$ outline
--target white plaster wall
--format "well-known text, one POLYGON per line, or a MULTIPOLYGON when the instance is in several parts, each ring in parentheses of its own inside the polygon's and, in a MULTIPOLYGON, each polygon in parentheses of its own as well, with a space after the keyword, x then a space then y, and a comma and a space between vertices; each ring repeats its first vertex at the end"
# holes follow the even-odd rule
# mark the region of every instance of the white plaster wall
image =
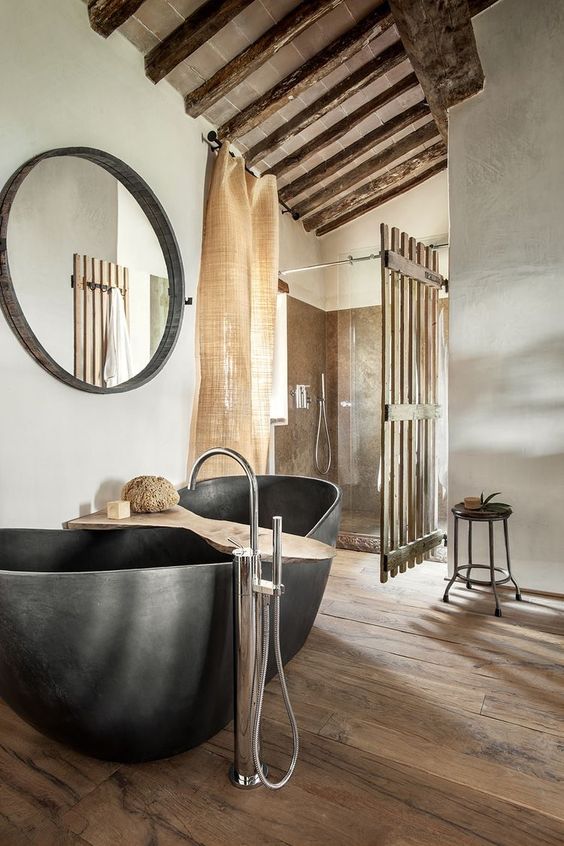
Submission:
MULTIPOLYGON (((106 149, 132 166, 155 191, 171 220, 177 236, 184 262, 188 294, 195 291, 200 253, 202 201, 206 148, 200 141, 201 126, 185 117, 181 98, 169 85, 155 86, 144 77, 142 56, 118 33, 105 41, 89 29, 86 7, 76 0, 17 0, 0 0, 2 23, 0 30, 0 183, 26 159, 49 148, 77 145, 106 149)), ((2 412, 0 419, 0 524, 7 526, 55 526, 79 512, 99 506, 117 494, 123 481, 139 473, 161 473, 176 483, 184 479, 188 429, 193 387, 193 310, 187 308, 179 342, 166 368, 145 387, 121 395, 95 396, 67 387, 42 370, 20 345, 4 319, 0 318, 0 376, 2 412)))
MULTIPOLYGON (((204 120, 193 120, 185 115, 181 96, 165 82, 155 86, 145 78, 142 55, 118 33, 104 41, 89 28, 85 5, 77 0, 0 0, 0 184, 29 157, 50 148, 76 145, 102 148, 124 160, 146 180, 158 197, 173 225, 183 258, 188 296, 196 293, 200 255, 204 184, 208 150, 200 136, 209 129, 204 120)), ((99 506, 118 495, 122 482, 139 473, 159 473, 179 484, 185 477, 189 426, 194 385, 194 308, 187 307, 177 346, 164 370, 145 387, 121 395, 95 396, 66 387, 40 368, 19 343, 4 319, 0 318, 0 526, 56 527, 67 518, 99 506)), ((318 250, 315 241, 284 215, 282 220, 281 259, 283 266, 293 265, 318 250)))
POLYGON ((537 0, 533 15, 528 0, 503 0, 475 19, 476 40, 487 80, 484 92, 450 111, 450 217, 451 221, 450 356, 450 501, 457 502, 465 495, 500 490, 515 509, 510 522, 514 568, 524 587, 564 593, 564 544, 562 540, 562 515, 564 511, 564 126, 564 5, 558 0, 537 0))
MULTIPOLYGON (((305 231, 301 223, 293 220, 289 214, 282 214, 280 221, 280 270, 310 266, 323 262, 320 242, 315 236, 305 231)), ((324 308, 325 302, 325 277, 323 269, 316 271, 308 271, 295 274, 281 275, 281 279, 287 282, 290 288, 290 294, 295 298, 320 308, 324 308)))
MULTIPOLYGON (((433 177, 421 185, 369 212, 319 239, 322 259, 327 262, 345 258, 350 255, 359 256, 378 253, 380 248, 380 223, 387 223, 390 227, 394 226, 425 243, 445 243, 448 231, 448 184, 446 171, 433 177)), ((380 266, 378 260, 347 266, 336 267, 325 271, 324 278, 325 308, 329 310, 380 304, 380 266)), ((448 248, 439 249, 440 272, 448 277, 448 248)))

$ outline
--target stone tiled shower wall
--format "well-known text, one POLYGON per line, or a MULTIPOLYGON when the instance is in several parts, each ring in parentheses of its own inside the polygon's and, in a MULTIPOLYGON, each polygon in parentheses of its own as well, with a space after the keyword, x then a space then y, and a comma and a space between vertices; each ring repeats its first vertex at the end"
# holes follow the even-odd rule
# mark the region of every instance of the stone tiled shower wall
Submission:
POLYGON ((305 384, 310 386, 311 404, 309 409, 296 409, 293 398, 289 395, 288 408, 288 425, 276 427, 275 441, 276 463, 276 472, 285 474, 315 476, 319 475, 315 469, 314 457, 317 416, 317 398, 320 388, 321 373, 326 370, 326 313, 322 310, 292 297, 288 296, 287 322, 288 330, 288 389, 294 389, 296 384, 305 384))
POLYGON ((314 461, 318 409, 317 400, 322 372, 326 373, 327 395, 327 413, 334 461, 328 478, 343 486, 345 510, 378 513, 379 507, 377 481, 380 456, 381 310, 379 306, 326 312, 289 296, 288 301, 288 371, 289 389, 300 383, 309 384, 312 402, 309 410, 296 410, 291 396, 289 400, 289 425, 276 428, 276 470, 280 473, 301 474, 318 476, 314 461), (340 406, 341 401, 351 401, 351 407, 340 406))

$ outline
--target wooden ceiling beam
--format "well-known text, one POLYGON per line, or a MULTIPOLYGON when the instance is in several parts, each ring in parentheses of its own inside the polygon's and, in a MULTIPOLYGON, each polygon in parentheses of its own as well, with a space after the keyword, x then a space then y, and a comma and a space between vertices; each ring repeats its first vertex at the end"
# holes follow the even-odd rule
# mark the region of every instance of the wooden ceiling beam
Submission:
POLYGON ((428 123, 387 147, 383 151, 343 174, 329 184, 293 208, 301 217, 313 211, 369 176, 381 170, 411 151, 437 137, 439 132, 433 119, 428 123))
POLYGON ((160 43, 153 48, 145 57, 145 68, 146 74, 155 84, 161 80, 181 62, 187 58, 253 2, 253 0, 208 0, 196 9, 192 14, 160 43))
POLYGON ((448 108, 479 92, 483 88, 484 76, 477 50, 472 24, 468 0, 389 0, 397 28, 414 70, 417 75, 438 127, 445 141, 448 133, 447 116, 448 108))
POLYGON ((88 5, 88 13, 90 24, 92 29, 105 38, 106 38, 120 26, 138 10, 144 0, 89 0, 88 5))
POLYGON ((377 144, 386 140, 401 129, 430 114, 428 106, 423 100, 414 106, 382 124, 343 150, 335 154, 325 161, 279 190, 279 196, 286 202, 291 198, 297 196, 307 190, 316 186, 323 180, 355 161, 357 157, 367 152, 377 144))
POLYGON ((380 194, 391 189, 395 184, 415 175, 421 170, 433 165, 446 156, 446 146, 441 139, 438 143, 417 154, 388 171, 367 182, 340 198, 331 205, 324 208, 302 221, 307 232, 311 231, 339 217, 372 199, 375 194, 380 194))
POLYGON ((277 52, 323 16, 341 4, 344 0, 312 0, 302 3, 292 10, 254 42, 219 70, 209 79, 194 90, 185 96, 185 106, 187 113, 193 117, 198 117, 261 66, 273 57, 277 52))
POLYGON ((331 126, 304 145, 275 164, 267 173, 278 177, 306 161, 310 156, 330 145, 345 135, 365 119, 388 103, 419 84, 416 75, 412 73, 404 77, 395 85, 385 90, 349 114, 344 118, 331 126))
POLYGON ((416 176, 400 184, 395 186, 389 190, 377 195, 367 202, 344 214, 328 223, 321 226, 316 230, 316 235, 321 236, 329 233, 374 209, 395 198, 418 186, 429 179, 433 176, 445 170, 447 166, 446 154, 442 159, 416 176))
POLYGON ((289 138, 293 137, 307 127, 311 125, 359 91, 408 58, 401 42, 397 41, 373 59, 362 66, 277 129, 264 139, 249 149, 245 157, 249 166, 253 166, 262 158, 278 148, 289 138))
POLYGON ((226 122, 218 130, 218 135, 223 140, 231 140, 241 138, 259 124, 278 111, 291 100, 338 68, 379 34, 392 25, 392 18, 387 0, 381 4, 345 33, 336 39, 282 80, 276 85, 226 122))

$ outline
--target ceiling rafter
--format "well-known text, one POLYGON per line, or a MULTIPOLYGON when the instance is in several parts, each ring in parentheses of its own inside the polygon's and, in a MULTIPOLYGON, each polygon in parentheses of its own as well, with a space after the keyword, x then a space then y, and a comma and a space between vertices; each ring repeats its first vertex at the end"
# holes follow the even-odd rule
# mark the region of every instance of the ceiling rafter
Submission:
POLYGON ((120 26, 139 9, 144 0, 89 0, 88 5, 88 11, 89 21, 92 29, 102 36, 106 38, 120 26))
POLYGON ((404 162, 363 184, 324 208, 303 220, 306 231, 310 231, 352 210, 370 200, 376 194, 389 190, 393 185, 413 176, 420 170, 435 163, 446 155, 446 146, 441 139, 438 143, 413 156, 404 162))
POLYGON ((231 140, 241 138, 260 123, 278 111, 292 99, 339 67, 374 38, 392 25, 392 18, 387 0, 342 35, 337 38, 273 87, 222 125, 218 130, 219 137, 223 140, 231 140))
POLYGON ((155 83, 159 82, 181 62, 193 53, 241 12, 249 6, 255 0, 206 0, 158 45, 149 52, 145 58, 145 71, 148 78, 155 83))
POLYGON ((246 155, 247 161, 250 166, 256 164, 259 160, 275 150, 287 140, 311 125, 362 89, 391 70, 408 58, 399 40, 382 52, 372 60, 363 65, 349 76, 328 91, 264 139, 249 149, 246 155))
POLYGON ((372 210, 418 186, 447 168, 447 159, 446 155, 434 164, 417 175, 410 179, 395 185, 390 189, 374 196, 371 200, 321 226, 316 229, 316 235, 321 236, 335 230, 372 210))
POLYGON ((300 111, 246 151, 247 166, 259 165, 262 172, 291 180, 278 191, 281 204, 304 217, 305 229, 324 234, 420 184, 446 166, 446 147, 436 140, 439 134, 447 141, 447 108, 482 90, 483 75, 472 29, 472 18, 499 0, 373 0, 348 3, 351 12, 363 5, 363 17, 342 34, 343 16, 335 11, 346 0, 291 0, 282 12, 282 18, 267 19, 258 31, 252 11, 238 19, 237 25, 218 35, 236 17, 259 0, 200 0, 195 10, 169 34, 171 13, 168 0, 86 0, 91 27, 105 38, 118 28, 145 53, 148 38, 140 33, 141 25, 154 35, 153 45, 145 57, 146 76, 158 83, 183 61, 184 65, 169 80, 183 96, 186 110, 192 117, 205 116, 214 123, 222 123, 218 130, 220 140, 245 142, 247 134, 307 90, 308 96, 300 111), (329 115, 334 125, 314 125, 366 87, 405 63, 404 76, 397 82, 397 70, 383 92, 367 97, 347 115, 329 115), (364 64, 332 86, 321 82, 357 54, 364 64), (367 121, 391 102, 401 112, 367 133, 367 121), (233 108, 245 95, 237 87, 253 74, 249 82, 257 86, 256 99, 232 115, 233 108), (296 51, 283 52, 300 35, 310 57, 295 69, 296 51), (310 130, 298 149, 281 155, 280 146, 306 129, 310 130), (258 69, 269 62, 268 71, 279 81, 266 90, 258 69), (218 70, 217 53, 224 55, 225 40, 229 55, 218 70), (309 164, 313 156, 326 159, 314 168, 309 164), (191 61, 185 60, 201 47, 205 48, 191 61), (231 115, 228 119, 212 120, 216 114, 231 115), (408 109, 405 105, 422 95, 422 99, 408 109), (372 51, 358 53, 372 41, 372 51), (368 59, 363 57, 380 49, 380 54, 368 59), (321 35, 325 48, 316 46, 321 35), (346 147, 329 156, 336 146, 346 147), (300 167, 302 176, 291 173, 300 167))
POLYGON ((445 141, 448 135, 447 120, 447 109, 481 91, 483 87, 484 77, 475 41, 468 0, 390 0, 390 6, 401 38, 421 85, 438 127, 445 141))
POLYGON ((394 86, 388 88, 350 113, 344 118, 331 126, 269 169, 266 173, 279 177, 288 171, 303 163, 308 158, 341 138, 372 114, 397 97, 418 85, 417 77, 413 73, 405 76, 394 86))
POLYGON ((270 59, 281 49, 323 16, 341 4, 344 0, 309 0, 309 2, 301 3, 234 58, 220 69, 210 78, 185 96, 185 106, 187 113, 193 117, 199 116, 270 59))
POLYGON ((279 195, 285 202, 309 189, 318 185, 320 181, 336 173, 342 168, 354 162, 357 157, 367 152, 377 144, 386 140, 398 131, 430 114, 428 106, 423 100, 410 108, 390 119, 355 142, 337 153, 305 174, 279 190, 279 195))
POLYGON ((372 174, 377 172, 423 144, 437 138, 439 132, 432 117, 428 123, 388 146, 381 152, 340 176, 319 191, 307 197, 302 203, 298 203, 294 208, 302 216, 310 213, 372 174))

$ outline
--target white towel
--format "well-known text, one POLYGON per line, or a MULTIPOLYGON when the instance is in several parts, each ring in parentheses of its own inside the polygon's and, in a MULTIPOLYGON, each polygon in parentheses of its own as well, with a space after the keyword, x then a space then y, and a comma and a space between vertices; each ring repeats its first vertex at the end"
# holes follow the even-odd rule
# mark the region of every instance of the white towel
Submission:
POLYGON ((133 373, 132 368, 129 335, 122 294, 117 287, 112 287, 109 292, 109 303, 107 323, 106 346, 106 352, 104 366, 104 380, 107 387, 113 387, 126 381, 132 377, 133 373))

